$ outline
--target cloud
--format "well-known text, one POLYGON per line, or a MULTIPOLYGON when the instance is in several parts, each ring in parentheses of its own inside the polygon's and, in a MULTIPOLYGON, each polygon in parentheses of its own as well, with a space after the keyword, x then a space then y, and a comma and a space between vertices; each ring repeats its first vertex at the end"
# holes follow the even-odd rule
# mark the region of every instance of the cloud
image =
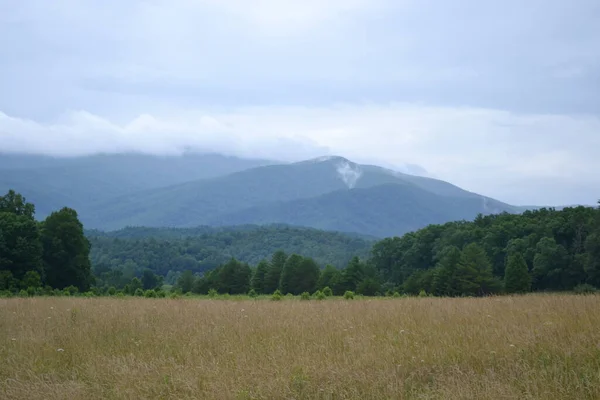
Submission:
POLYGON ((421 165, 433 175, 468 189, 515 203, 527 204, 593 203, 599 195, 595 188, 600 187, 600 162, 597 157, 597 150, 600 146, 600 120, 596 117, 519 114, 490 109, 429 107, 407 104, 384 105, 342 105, 327 107, 246 107, 228 111, 214 112, 191 110, 161 115, 141 115, 130 121, 119 124, 84 111, 70 113, 49 125, 0 114, 0 151, 39 153, 61 155, 76 155, 104 152, 138 151, 156 154, 173 154, 189 149, 218 152, 247 157, 263 157, 287 161, 297 161, 324 155, 341 155, 358 162, 400 166, 410 164, 421 165))

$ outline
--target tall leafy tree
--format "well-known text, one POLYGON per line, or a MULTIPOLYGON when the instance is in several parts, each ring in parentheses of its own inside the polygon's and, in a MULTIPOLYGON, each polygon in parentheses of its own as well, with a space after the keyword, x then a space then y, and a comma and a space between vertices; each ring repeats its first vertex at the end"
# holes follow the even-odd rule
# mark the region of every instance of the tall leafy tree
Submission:
POLYGON ((75 286, 81 291, 88 290, 93 281, 89 256, 90 244, 84 234, 82 225, 75 210, 68 208, 63 208, 47 217, 42 226, 41 236, 43 248, 43 257, 47 284, 53 287, 61 289, 68 286, 75 286))
POLYGON ((457 286, 456 275, 457 268, 461 258, 461 251, 455 246, 447 246, 442 251, 441 259, 438 263, 433 273, 432 289, 434 294, 442 296, 452 296, 460 294, 459 290, 457 286))
POLYGON ((9 271, 15 279, 21 280, 28 271, 36 271, 40 276, 44 275, 42 259, 42 248, 38 223, 34 219, 34 205, 26 202, 25 198, 11 190, 7 195, 0 197, 0 271, 9 271))
POLYGON ((530 291, 531 287, 531 278, 526 261, 521 253, 517 252, 508 256, 505 269, 504 288, 507 293, 522 293, 530 291))
POLYGON ((191 270, 187 270, 183 272, 182 272, 180 276, 177 281, 176 286, 178 288, 184 293, 186 293, 191 292, 194 286, 195 280, 196 279, 193 272, 191 270))
POLYGON ((553 237, 544 237, 538 243, 536 247, 536 254, 534 258, 532 274, 534 287, 538 289, 545 288, 556 290, 564 289, 566 287, 564 279, 565 271, 569 264, 569 260, 567 251, 562 245, 558 244, 553 237))

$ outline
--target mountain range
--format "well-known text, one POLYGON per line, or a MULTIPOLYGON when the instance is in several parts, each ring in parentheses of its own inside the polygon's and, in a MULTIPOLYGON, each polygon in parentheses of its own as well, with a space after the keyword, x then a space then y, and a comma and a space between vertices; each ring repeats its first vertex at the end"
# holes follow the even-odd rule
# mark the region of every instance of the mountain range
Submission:
POLYGON ((478 215, 504 212, 517 213, 523 209, 460 188, 447 182, 426 177, 407 174, 373 165, 361 165, 341 157, 323 157, 296 163, 283 163, 270 160, 253 160, 214 154, 186 154, 179 156, 161 156, 125 153, 63 158, 17 154, 0 154, 0 194, 14 189, 36 205, 37 217, 41 218, 64 206, 75 208, 87 229, 115 230, 130 226, 163 227, 230 226, 241 225, 286 224, 382 237, 400 235, 431 224, 473 219, 478 215))

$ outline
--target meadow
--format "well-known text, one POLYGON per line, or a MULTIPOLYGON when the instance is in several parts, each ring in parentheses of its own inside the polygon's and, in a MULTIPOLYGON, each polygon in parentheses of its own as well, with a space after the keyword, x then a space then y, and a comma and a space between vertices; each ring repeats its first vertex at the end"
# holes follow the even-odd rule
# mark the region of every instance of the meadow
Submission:
POLYGON ((600 399, 600 296, 535 294, 526 296, 477 298, 382 298, 310 300, 286 299, 282 301, 184 298, 176 299, 41 297, 0 299, 0 399, 410 399, 600 399))

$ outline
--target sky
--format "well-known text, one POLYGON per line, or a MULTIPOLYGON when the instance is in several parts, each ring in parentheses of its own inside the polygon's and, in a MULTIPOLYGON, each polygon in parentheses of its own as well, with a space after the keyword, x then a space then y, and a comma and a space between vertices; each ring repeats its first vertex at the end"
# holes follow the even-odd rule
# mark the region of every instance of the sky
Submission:
POLYGON ((407 165, 419 165, 431 175, 476 192, 519 205, 594 204, 600 197, 600 4, 597 0, 507 0, 503 1, 467 0, 128 0, 0 0, 0 152, 23 152, 59 155, 83 155, 98 152, 140 151, 159 154, 180 152, 187 148, 244 156, 296 161, 326 155, 340 155, 355 161, 405 169, 407 165))

